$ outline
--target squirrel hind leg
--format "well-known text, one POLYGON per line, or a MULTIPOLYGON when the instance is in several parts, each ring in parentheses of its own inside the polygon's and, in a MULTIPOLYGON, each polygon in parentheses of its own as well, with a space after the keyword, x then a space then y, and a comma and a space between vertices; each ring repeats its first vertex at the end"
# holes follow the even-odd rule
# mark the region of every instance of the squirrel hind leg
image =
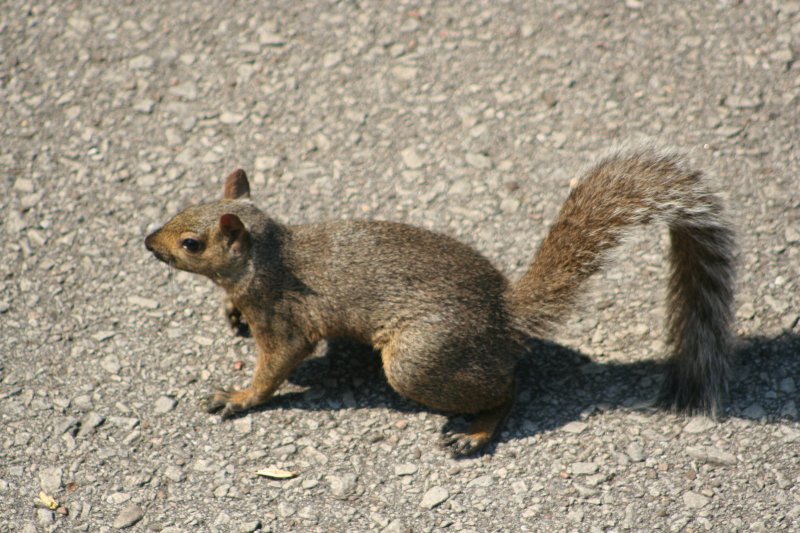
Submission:
POLYGON ((508 400, 499 406, 477 414, 466 432, 444 430, 440 442, 442 447, 449 451, 452 457, 456 458, 470 456, 479 452, 495 439, 514 405, 515 394, 513 390, 508 400))

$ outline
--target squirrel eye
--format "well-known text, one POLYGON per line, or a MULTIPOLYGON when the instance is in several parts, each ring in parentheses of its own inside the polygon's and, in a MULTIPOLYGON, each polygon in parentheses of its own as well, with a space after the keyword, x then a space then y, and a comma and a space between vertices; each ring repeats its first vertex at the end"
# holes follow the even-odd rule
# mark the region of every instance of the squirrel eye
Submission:
POLYGON ((201 244, 198 240, 190 238, 186 238, 181 241, 181 245, 187 252, 192 253, 198 253, 201 249, 201 244))

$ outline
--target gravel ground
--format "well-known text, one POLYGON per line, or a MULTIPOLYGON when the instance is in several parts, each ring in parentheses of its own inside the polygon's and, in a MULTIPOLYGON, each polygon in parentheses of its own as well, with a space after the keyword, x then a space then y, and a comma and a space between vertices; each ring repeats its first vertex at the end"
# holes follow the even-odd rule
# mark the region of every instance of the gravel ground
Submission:
POLYGON ((0 5, 0 255, 0 531, 8 531, 209 531, 797 531, 800 527, 800 325, 800 60, 800 1, 659 2, 594 0, 583 2, 255 2, 112 1, 4 2, 0 5), (388 388, 375 355, 357 346, 331 343, 300 369, 269 406, 231 422, 202 413, 197 402, 216 386, 246 383, 254 363, 252 340, 232 336, 223 321, 217 290, 204 278, 169 271, 144 250, 142 237, 186 204, 219 196, 223 177, 237 166, 249 171, 257 203, 278 219, 294 223, 334 218, 378 218, 408 222, 450 234, 480 249, 513 278, 520 275, 579 171, 615 146, 653 141, 682 150, 722 190, 740 232, 737 328, 740 358, 726 411, 721 420, 676 416, 647 408, 661 376, 665 232, 636 233, 619 252, 620 260, 598 279, 566 328, 521 368, 520 400, 498 443, 477 459, 453 461, 436 445, 446 417, 402 399, 388 388), (294 479, 276 480, 254 475, 266 467, 296 472, 294 479), (41 490, 58 502, 56 512, 34 503, 41 490))

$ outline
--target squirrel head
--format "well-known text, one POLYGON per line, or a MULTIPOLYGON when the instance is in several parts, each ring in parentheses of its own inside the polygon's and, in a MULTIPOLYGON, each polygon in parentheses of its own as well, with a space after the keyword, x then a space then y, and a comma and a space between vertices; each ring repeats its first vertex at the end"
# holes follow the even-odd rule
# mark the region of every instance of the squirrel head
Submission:
POLYGON ((251 203, 249 185, 245 171, 238 169, 230 174, 225 181, 223 200, 189 207, 175 216, 162 227, 146 237, 144 246, 160 260, 178 269, 207 276, 220 285, 231 287, 245 274, 251 261, 252 233, 253 227, 262 227, 266 216, 251 203))

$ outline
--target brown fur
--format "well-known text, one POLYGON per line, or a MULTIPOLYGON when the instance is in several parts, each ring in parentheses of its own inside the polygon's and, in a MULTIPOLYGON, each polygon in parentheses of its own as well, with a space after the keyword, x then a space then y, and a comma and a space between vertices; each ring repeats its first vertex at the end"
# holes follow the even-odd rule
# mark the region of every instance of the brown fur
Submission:
POLYGON ((513 286, 483 256, 452 238, 403 224, 374 221, 343 221, 293 227, 277 223, 252 205, 245 173, 239 169, 226 178, 224 200, 187 209, 145 239, 146 246, 160 259, 180 269, 203 274, 225 289, 228 298, 227 315, 250 326, 259 355, 251 386, 239 392, 218 391, 208 400, 208 411, 221 411, 223 418, 265 402, 322 338, 347 337, 370 344, 380 351, 388 382, 399 394, 445 412, 478 414, 469 433, 446 436, 445 442, 455 454, 470 454, 493 439, 515 399, 515 363, 526 354, 525 338, 545 334, 567 314, 584 280, 601 267, 605 251, 618 244, 623 229, 661 219, 669 225, 673 240, 669 330, 675 349, 664 395, 667 404, 676 408, 714 410, 723 389, 728 366, 730 309, 732 296, 732 233, 720 219, 719 201, 703 189, 699 173, 688 171, 675 158, 647 151, 614 157, 597 165, 571 194, 527 273, 513 286))

